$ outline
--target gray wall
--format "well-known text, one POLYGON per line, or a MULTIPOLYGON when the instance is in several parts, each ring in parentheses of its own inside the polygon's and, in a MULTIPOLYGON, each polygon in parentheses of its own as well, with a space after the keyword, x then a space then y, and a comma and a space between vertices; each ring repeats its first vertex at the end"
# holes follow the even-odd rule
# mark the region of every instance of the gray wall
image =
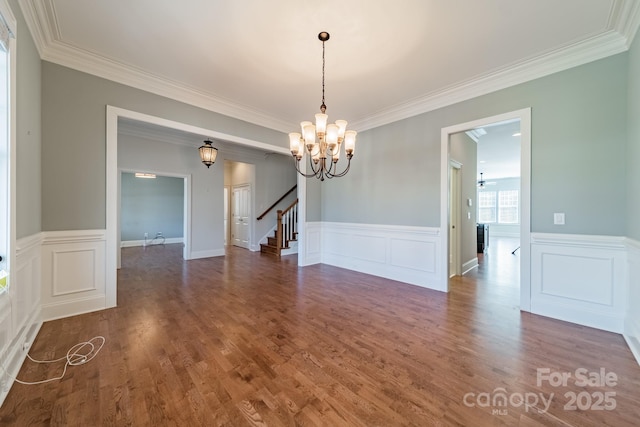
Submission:
MULTIPOLYGON (((118 167, 127 170, 156 171, 171 174, 192 176, 191 207, 192 235, 192 251, 197 252, 224 250, 224 214, 223 191, 225 180, 225 160, 250 164, 255 166, 255 182, 252 189, 255 217, 280 197, 296 183, 295 171, 291 165, 289 157, 277 154, 270 154, 250 149, 243 149, 215 140, 213 145, 219 149, 218 157, 216 163, 208 169, 200 161, 196 146, 202 142, 197 139, 192 147, 165 142, 160 142, 142 137, 125 134, 118 134, 118 167)), ((275 211, 260 221, 254 221, 251 236, 251 244, 256 244, 275 224, 275 211)), ((296 197, 295 193, 283 202, 284 206, 296 197)))
POLYGON ((476 226, 477 186, 477 143, 470 138, 466 133, 462 132, 450 136, 450 158, 462 164, 460 171, 460 232, 460 246, 461 264, 464 264, 477 258, 477 230, 476 226), (467 203, 467 199, 471 199, 473 206, 469 207, 467 203))
POLYGON ((191 199, 191 213, 192 229, 191 244, 193 252, 203 252, 223 250, 223 171, 222 162, 217 162, 209 168, 202 164, 196 148, 148 139, 143 137, 124 134, 118 134, 118 167, 127 170, 151 171, 174 175, 192 175, 191 199))
POLYGON ((425 226, 438 227, 440 223, 440 128, 528 107, 532 107, 532 231, 570 234, 625 235, 625 178, 625 165, 627 130, 627 54, 621 54, 394 123, 359 133, 356 154, 352 168, 346 177, 322 184, 322 221, 425 226), (553 225, 553 212, 566 212, 566 225, 561 228, 553 225))
POLYGON ((165 238, 183 238, 184 210, 184 178, 158 176, 154 179, 146 179, 136 178, 133 173, 124 172, 121 177, 121 241, 135 241, 144 240, 145 232, 150 239, 154 238, 157 232, 161 232, 165 238))
POLYGON ((627 236, 640 241, 640 129, 640 37, 636 36, 635 40, 629 52, 628 85, 628 127, 629 131, 626 157, 627 183, 626 181, 627 203, 627 236))
POLYGON ((44 231, 57 230, 102 229, 106 228, 105 127, 106 105, 110 105, 274 145, 289 147, 286 134, 254 125, 100 78, 51 63, 42 61, 42 158, 47 160, 42 165, 42 227, 44 231))
POLYGON ((42 230, 41 223, 41 61, 30 33, 27 27, 17 0, 9 0, 9 4, 17 20, 18 31, 17 38, 17 102, 16 183, 16 238, 26 237, 38 233, 42 230))

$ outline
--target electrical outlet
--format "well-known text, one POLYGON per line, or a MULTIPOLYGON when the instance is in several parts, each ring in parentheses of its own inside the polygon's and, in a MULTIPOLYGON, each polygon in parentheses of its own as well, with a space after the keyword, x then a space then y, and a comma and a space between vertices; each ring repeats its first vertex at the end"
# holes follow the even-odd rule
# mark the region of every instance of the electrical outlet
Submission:
POLYGON ((554 213, 554 225, 564 225, 565 223, 565 214, 563 213, 554 213))
POLYGON ((163 233, 161 232, 157 232, 156 235, 156 237, 163 237, 163 233))
POLYGON ((24 342, 22 347, 23 351, 26 351, 30 349, 31 343, 29 342, 24 342))

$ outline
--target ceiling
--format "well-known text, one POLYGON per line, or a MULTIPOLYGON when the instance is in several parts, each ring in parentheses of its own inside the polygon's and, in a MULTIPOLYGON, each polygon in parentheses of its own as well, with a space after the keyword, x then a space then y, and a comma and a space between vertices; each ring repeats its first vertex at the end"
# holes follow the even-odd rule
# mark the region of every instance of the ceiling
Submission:
POLYGON ((477 142, 477 163, 478 180, 482 172, 484 181, 490 181, 496 179, 521 177, 520 167, 521 149, 520 124, 520 120, 511 120, 513 121, 501 122, 485 126, 466 133, 470 136, 477 142))
POLYGON ((319 31, 328 31, 332 37, 326 43, 326 103, 330 121, 341 117, 350 121, 349 128, 361 131, 627 50, 640 22, 640 8, 636 0, 397 0, 393 1, 341 0, 308 1, 304 0, 188 0, 174 1, 140 0, 124 2, 101 0, 20 0, 20 4, 42 59, 96 75, 240 119, 285 132, 297 130, 299 122, 318 112, 321 96, 322 44, 317 37, 319 31))

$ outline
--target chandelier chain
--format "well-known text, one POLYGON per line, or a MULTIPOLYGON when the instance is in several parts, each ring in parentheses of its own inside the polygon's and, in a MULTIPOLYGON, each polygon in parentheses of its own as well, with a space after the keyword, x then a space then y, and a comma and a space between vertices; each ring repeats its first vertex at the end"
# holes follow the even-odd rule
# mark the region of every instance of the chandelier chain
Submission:
POLYGON ((323 39, 322 44, 322 49, 323 47, 322 54, 322 100, 321 109, 324 114, 326 108, 325 101, 325 42, 323 39))

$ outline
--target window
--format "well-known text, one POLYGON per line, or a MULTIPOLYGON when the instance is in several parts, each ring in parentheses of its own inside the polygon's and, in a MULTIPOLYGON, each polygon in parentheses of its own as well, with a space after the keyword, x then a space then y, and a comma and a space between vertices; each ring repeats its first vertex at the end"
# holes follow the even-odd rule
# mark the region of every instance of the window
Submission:
POLYGON ((2 0, 0 4, 0 255, 2 259, 0 263, 0 294, 7 292, 9 284, 6 271, 10 268, 8 259, 10 252, 10 223, 11 217, 10 212, 11 172, 11 155, 12 151, 10 118, 12 106, 11 92, 11 66, 14 58, 11 54, 15 45, 12 39, 15 32, 15 19, 6 2, 2 0))
POLYGON ((496 222, 496 191, 480 191, 478 197, 478 223, 492 223, 496 222))
POLYGON ((478 194, 478 223, 519 224, 519 190, 500 190, 498 191, 480 191, 478 194))
POLYGON ((518 206, 519 208, 518 190, 509 190, 507 191, 500 191, 498 198, 498 222, 502 224, 518 224, 518 206))

